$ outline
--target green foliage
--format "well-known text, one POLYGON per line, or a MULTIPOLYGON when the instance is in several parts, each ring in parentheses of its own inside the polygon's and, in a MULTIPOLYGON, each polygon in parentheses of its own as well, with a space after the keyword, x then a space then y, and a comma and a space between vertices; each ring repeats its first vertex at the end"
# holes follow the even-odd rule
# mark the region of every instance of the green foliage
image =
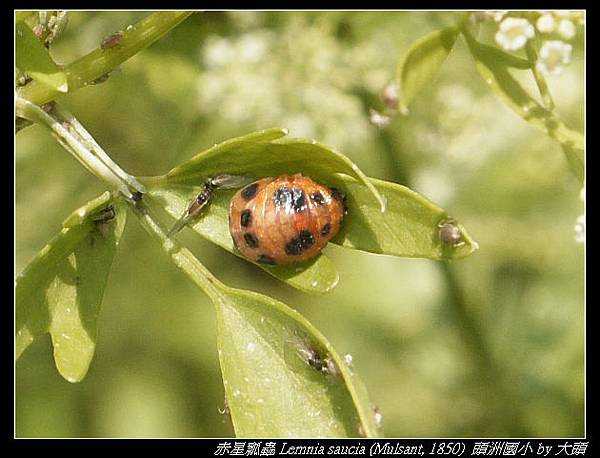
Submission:
POLYGON ((22 71, 41 84, 56 92, 63 93, 68 91, 67 79, 65 73, 58 68, 42 44, 36 37, 30 28, 23 22, 17 22, 15 26, 16 40, 16 66, 22 71))
MULTIPOLYGON (((368 127, 367 104, 389 80, 395 62, 388 49, 406 49, 427 30, 453 27, 453 13, 361 12, 318 13, 212 12, 192 15, 163 40, 113 73, 107 83, 76 92, 69 79, 68 106, 118 162, 140 175, 160 175, 208 143, 274 125, 289 126, 293 135, 319 139, 343 152, 342 160, 325 147, 293 139, 284 141, 279 130, 251 134, 245 141, 260 143, 278 157, 286 145, 325 158, 327 171, 314 164, 274 163, 280 174, 312 168, 310 174, 349 193, 350 214, 335 241, 304 272, 277 272, 278 278, 302 291, 323 292, 337 286, 333 295, 303 295, 220 248, 230 247, 226 211, 231 191, 218 192, 207 213, 190 226, 219 247, 187 232, 170 241, 144 204, 164 208, 177 219, 207 177, 231 161, 242 175, 246 173, 239 154, 218 152, 241 139, 235 138, 208 150, 212 156, 197 156, 201 166, 180 183, 161 176, 148 180, 148 192, 138 206, 129 200, 130 210, 160 244, 154 245, 132 224, 125 232, 111 272, 98 331, 99 350, 85 383, 74 386, 63 382, 50 362, 46 340, 37 338, 17 364, 17 436, 191 436, 265 435, 264 425, 276 435, 294 435, 301 430, 326 436, 380 435, 370 404, 379 404, 389 436, 579 437, 583 430, 583 251, 573 242, 573 224, 580 209, 577 180, 566 178, 558 146, 503 109, 473 70, 470 48, 455 45, 442 72, 435 73, 446 51, 439 48, 422 54, 424 85, 416 72, 412 116, 399 118, 382 131, 368 127), (337 378, 307 362, 306 344, 333 360, 342 373, 337 378), (447 213, 458 216, 481 243, 482 252, 441 269, 428 259, 460 259, 471 253, 477 244, 447 213), (456 245, 439 243, 441 222, 455 223, 461 239, 456 245), (354 175, 353 162, 369 176, 384 177, 405 185, 354 175), (218 410, 225 394, 234 428, 218 410), (180 279, 183 271, 211 300, 180 279), (342 351, 353 354, 352 368, 339 356, 342 351), (360 374, 370 391, 369 397, 356 374, 360 374), (356 250, 391 256, 373 256, 356 250)), ((16 271, 20 271, 64 217, 65 209, 78 207, 102 189, 37 126, 17 136, 16 271)), ((69 12, 69 28, 52 46, 52 56, 82 76, 82 87, 99 71, 116 70, 118 47, 80 57, 79 50, 96 49, 104 36, 137 20, 130 12, 69 12)), ((547 79, 565 125, 581 125, 579 79, 547 79)), ((509 71, 533 68, 530 61, 488 46, 488 60, 526 89, 509 71)), ((40 104, 57 94, 34 80, 17 91, 40 104)), ((69 240, 90 223, 76 212, 63 224, 69 240)), ((46 254, 24 271, 64 271, 64 260, 53 266, 46 254)), ((93 349, 72 359, 71 377, 83 376, 93 349)), ((581 169, 580 150, 567 139, 561 146, 571 153, 573 165, 581 169)), ((68 253, 59 234, 48 253, 68 253)), ((265 163, 249 175, 272 175, 265 163)), ((62 320, 66 334, 83 325, 62 320)), ((580 77, 578 60, 566 76, 580 77)), ((49 306, 37 297, 37 316, 49 306)), ((102 291, 99 280, 87 298, 102 291)), ((19 351, 29 342, 17 338, 19 351)), ((25 290, 18 279, 17 297, 25 290)), ((257 144, 249 152, 261 155, 257 144)), ((584 49, 580 39, 572 47, 584 49)))
MULTIPOLYGON (((462 231, 465 243, 455 249, 449 249, 439 238, 439 223, 448 217, 445 212, 413 191, 401 186, 367 178, 358 167, 338 152, 312 141, 295 139, 281 140, 285 132, 279 128, 250 134, 221 143, 203 152, 169 172, 166 176, 146 179, 150 195, 174 218, 180 217, 201 189, 205 179, 220 173, 241 174, 253 179, 261 177, 296 173, 300 171, 321 183, 339 188, 346 194, 349 215, 340 233, 333 242, 348 247, 380 254, 437 259, 458 258, 471 253, 475 246, 468 235, 462 231), (382 201, 385 205, 385 211, 381 211, 382 201)), ((338 283, 338 275, 333 264, 322 254, 315 259, 293 266, 267 266, 255 263, 259 267, 289 284, 304 291, 324 293, 330 291, 338 283)), ((199 219, 191 225, 194 231, 232 253, 241 256, 234 246, 228 230, 228 212, 230 200, 235 191, 217 191, 210 205, 199 219)))
MULTIPOLYGON (((176 11, 151 14, 127 30, 121 32, 122 38, 116 47, 108 49, 101 49, 98 42, 98 48, 80 59, 64 67, 62 71, 67 80, 70 91, 92 84, 99 78, 109 73, 132 56, 153 43, 178 24, 189 16, 192 12, 176 11)), ((19 89, 19 94, 31 102, 41 105, 54 99, 62 92, 66 92, 66 87, 50 87, 37 85, 35 81, 19 89)), ((29 46, 20 53, 26 55, 34 52, 35 46, 29 46)), ((18 28, 27 27, 22 23, 17 23, 18 28)), ((41 60, 41 56, 36 58, 37 66, 41 60)))
POLYGON ((54 348, 54 356, 57 368, 63 377, 71 382, 80 382, 87 372, 95 350, 97 321, 104 292, 113 258, 124 227, 126 214, 122 204, 112 200, 110 193, 106 192, 74 212, 65 222, 62 230, 36 257, 16 279, 16 355, 18 359, 34 339, 47 332, 51 335, 54 348), (112 205, 114 209, 114 218, 106 222, 94 221, 94 217, 112 205))
POLYGON ((385 212, 381 212, 373 203, 363 187, 355 180, 350 177, 340 177, 335 184, 346 191, 350 197, 348 205, 354 215, 342 229, 333 241, 343 246, 373 253, 407 257, 418 257, 439 260, 459 259, 469 255, 478 249, 478 245, 460 224, 456 223, 460 233, 460 242, 451 246, 440 239, 440 224, 452 220, 445 211, 411 189, 397 184, 371 178, 370 180, 385 198, 387 203, 385 212))
POLYGON ((217 311, 217 340, 228 408, 237 434, 244 437, 329 436, 347 437, 359 435, 376 436, 377 430, 365 390, 359 378, 347 368, 326 339, 298 313, 279 301, 257 293, 227 287, 214 277, 189 251, 167 237, 151 216, 143 204, 133 204, 133 208, 144 228, 160 243, 175 265, 181 270, 210 297, 217 311), (306 354, 301 351, 306 348, 314 349, 320 361, 329 361, 327 372, 315 368, 306 354))
MULTIPOLYGON (((496 60, 496 53, 489 53, 489 47, 483 47, 466 32, 465 36, 472 54, 476 61, 477 68, 484 80, 496 94, 516 113, 526 121, 545 132, 560 144, 567 157, 568 162, 573 172, 582 183, 584 178, 584 140, 581 134, 569 128, 551 111, 542 106, 532 97, 528 93, 510 73, 508 67, 505 62, 496 60)), ((538 82, 538 87, 542 88, 544 94, 548 97, 546 86, 538 82)), ((538 81, 541 76, 538 73, 538 81)))
MULTIPOLYGON (((378 432, 365 389, 360 380, 333 349, 330 343, 300 314, 279 301, 257 293, 227 287, 211 275, 188 250, 173 245, 168 249, 174 262, 199 286, 208 294, 217 310, 217 343, 228 408, 237 435, 245 437, 334 437, 377 436, 378 432), (327 369, 317 368, 309 360, 314 352, 322 364, 328 361, 327 369)), ((142 219, 143 224, 154 235, 163 239, 163 244, 171 245, 160 232, 152 228, 149 219, 142 219)))
POLYGON ((452 49, 460 31, 453 27, 442 30, 432 32, 416 41, 409 50, 403 62, 398 68, 398 77, 401 89, 401 105, 405 111, 416 95, 429 84, 434 77, 452 49))
POLYGON ((357 388, 353 385, 360 382, 321 334, 299 314, 278 301, 245 291, 228 290, 226 295, 217 305, 218 341, 219 353, 229 407, 236 434, 242 437, 336 437, 378 436, 368 398, 359 398, 357 388), (330 358, 339 373, 322 371, 310 365, 307 360, 314 347, 323 358, 330 358))

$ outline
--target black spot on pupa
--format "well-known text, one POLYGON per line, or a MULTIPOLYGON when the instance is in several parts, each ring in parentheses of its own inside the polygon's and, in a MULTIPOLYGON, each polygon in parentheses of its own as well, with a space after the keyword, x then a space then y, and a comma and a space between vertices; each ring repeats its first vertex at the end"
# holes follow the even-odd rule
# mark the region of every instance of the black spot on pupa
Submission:
POLYGON ((294 237, 285 245, 284 249, 287 255, 298 255, 301 253, 302 249, 302 245, 300 240, 298 237, 294 237))
POLYGON ((299 238, 302 249, 307 249, 311 247, 314 243, 315 241, 314 237, 310 231, 306 230, 302 230, 299 235, 299 238))
POLYGON ((275 260, 272 257, 262 254, 256 258, 256 262, 262 263, 264 264, 275 265, 277 264, 275 260))
POLYGON ((256 237, 253 233, 245 233, 244 235, 244 239, 249 248, 257 248, 259 245, 258 239, 256 237))
POLYGON ((346 199, 347 201, 346 195, 336 188, 332 187, 331 189, 330 187, 332 198, 338 201, 343 204, 344 212, 345 213, 347 213, 348 207, 347 209, 346 199))
POLYGON ((307 207, 305 194, 302 190, 297 188, 292 188, 292 205, 295 211, 298 212, 304 211, 307 207))
POLYGON ((258 188, 258 184, 256 183, 252 183, 246 187, 241 191, 241 195, 245 200, 249 200, 253 198, 254 197, 256 193, 258 188))
POLYGON ((318 205, 323 205, 325 202, 325 200, 323 196, 320 192, 316 192, 311 195, 312 200, 318 205))
POLYGON ((252 219, 252 215, 251 210, 247 209, 244 209, 241 214, 240 223, 242 227, 248 227, 251 223, 252 219))
POLYGON ((274 202, 277 206, 286 208, 287 209, 292 209, 296 212, 300 212, 305 210, 307 206, 306 197, 302 189, 296 188, 290 189, 286 184, 274 192, 273 197, 274 202))
POLYGON ((331 189, 330 187, 332 198, 340 202, 344 202, 346 200, 346 196, 340 191, 336 188, 332 187, 331 189))
POLYGON ((288 207, 291 206, 292 198, 292 194, 290 189, 285 185, 275 191, 273 195, 273 199, 274 203, 278 206, 288 207))
POLYGON ((320 232, 322 236, 325 236, 329 234, 331 229, 331 224, 329 223, 327 223, 322 227, 320 232))

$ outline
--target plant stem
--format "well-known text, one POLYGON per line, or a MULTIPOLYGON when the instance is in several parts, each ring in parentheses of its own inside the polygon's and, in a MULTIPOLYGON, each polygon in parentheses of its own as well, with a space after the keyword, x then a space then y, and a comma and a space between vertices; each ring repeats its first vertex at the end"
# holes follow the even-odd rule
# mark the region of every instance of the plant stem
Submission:
POLYGON ((525 48, 528 59, 531 64, 531 69, 539 91, 544 103, 546 109, 550 111, 554 111, 555 105, 544 77, 536 65, 537 64, 538 56, 533 43, 532 40, 528 40, 525 48))
MULTIPOLYGON (((109 49, 98 48, 85 56, 61 68, 67 77, 69 92, 86 86, 114 69, 144 48, 148 47, 189 16, 193 12, 171 11, 152 13, 131 27, 123 31, 121 39, 117 45, 109 49)), ((56 90, 34 80, 28 84, 18 89, 18 95, 36 104, 41 105, 50 101, 62 94, 56 90)))
POLYGON ((99 178, 115 187, 127 197, 132 198, 131 188, 143 193, 146 189, 135 178, 122 170, 102 149, 93 138, 69 112, 55 105, 52 112, 55 118, 38 106, 18 96, 16 96, 16 114, 20 117, 39 123, 50 129, 56 137, 60 144, 76 158, 86 169, 99 178))
POLYGON ((128 199, 128 204, 142 226, 155 240, 159 242, 162 248, 171 259, 173 263, 201 289, 204 291, 215 304, 220 303, 224 300, 223 291, 230 289, 214 277, 208 269, 186 248, 180 246, 176 240, 169 238, 159 225, 150 214, 148 207, 142 202, 136 203, 128 199))

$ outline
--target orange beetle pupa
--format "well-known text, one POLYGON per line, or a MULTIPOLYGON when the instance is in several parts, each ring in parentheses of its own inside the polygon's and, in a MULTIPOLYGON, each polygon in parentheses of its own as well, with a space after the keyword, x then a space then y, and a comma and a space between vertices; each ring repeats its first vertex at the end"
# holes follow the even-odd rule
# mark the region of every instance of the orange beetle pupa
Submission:
POLYGON ((231 200, 229 211, 229 222, 230 232, 236 247, 249 260, 265 264, 280 265, 304 261, 317 255, 338 232, 346 212, 345 197, 339 190, 318 184, 311 179, 300 174, 290 176, 284 175, 277 178, 263 178, 248 185, 236 193, 231 200))

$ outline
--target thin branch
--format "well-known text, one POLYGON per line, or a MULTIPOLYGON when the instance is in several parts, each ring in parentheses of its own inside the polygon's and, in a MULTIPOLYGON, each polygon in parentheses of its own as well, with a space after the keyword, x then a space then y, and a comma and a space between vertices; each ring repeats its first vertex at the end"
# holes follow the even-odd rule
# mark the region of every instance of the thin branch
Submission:
MULTIPOLYGON (((93 83, 98 78, 105 75, 136 54, 156 41, 188 17, 193 12, 171 11, 152 13, 136 24, 120 32, 121 37, 117 45, 108 49, 99 48, 62 68, 67 78, 69 93, 93 83)), ((58 96, 64 94, 36 81, 32 81, 26 85, 18 89, 18 95, 37 105, 41 105, 53 100, 58 96)))

